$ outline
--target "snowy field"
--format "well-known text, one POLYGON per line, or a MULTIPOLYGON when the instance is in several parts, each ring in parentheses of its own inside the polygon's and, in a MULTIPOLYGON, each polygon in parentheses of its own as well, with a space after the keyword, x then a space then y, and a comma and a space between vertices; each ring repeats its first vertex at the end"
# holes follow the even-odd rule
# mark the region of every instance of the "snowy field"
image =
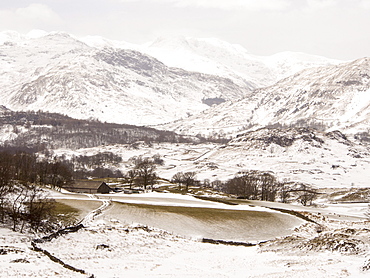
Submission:
MULTIPOLYGON (((251 207, 245 204, 234 206, 199 200, 189 196, 156 193, 142 194, 138 197, 127 197, 117 194, 108 197, 115 201, 106 206, 107 199, 94 199, 88 194, 84 200, 79 194, 66 194, 56 193, 55 195, 60 201, 64 197, 73 205, 72 195, 76 195, 76 204, 81 207, 82 202, 93 202, 85 206, 96 211, 98 201, 101 205, 99 213, 94 216, 87 214, 83 222, 85 227, 77 232, 64 235, 49 242, 39 243, 38 246, 47 251, 65 263, 84 270, 87 274, 82 274, 63 268, 60 264, 53 262, 43 254, 33 251, 30 247, 31 235, 18 234, 6 229, 0 228, 0 277, 92 277, 138 277, 368 277, 370 265, 369 238, 370 225, 365 219, 363 212, 368 204, 357 204, 358 210, 351 220, 343 220, 346 215, 346 205, 339 205, 330 208, 330 217, 321 214, 322 209, 309 208, 304 213, 317 223, 306 222, 296 217, 295 223, 284 223, 290 227, 290 233, 251 247, 203 243, 199 237, 193 237, 156 228, 154 221, 152 227, 138 223, 130 223, 130 213, 142 220, 149 219, 148 215, 152 214, 153 219, 159 219, 159 225, 168 216, 171 223, 183 214, 166 211, 160 218, 159 208, 181 208, 236 212, 254 212, 280 215, 284 214, 271 211, 263 206, 276 203, 256 203, 251 207), (148 211, 148 207, 157 207, 156 212, 148 211)), ((276 230, 276 225, 268 225, 269 220, 257 229, 268 230, 272 235, 276 230)), ((204 215, 191 223, 187 222, 190 218, 188 214, 184 221, 196 228, 195 221, 205 220, 204 215)), ((302 207, 277 203, 286 209, 298 209, 302 207)), ((227 225, 243 225, 243 221, 234 220, 227 225)), ((290 215, 284 215, 289 218, 295 218, 290 215)), ((209 226, 216 224, 209 221, 209 226)))
POLYGON ((204 243, 170 234, 161 230, 147 228, 140 226, 122 226, 118 223, 103 223, 98 221, 87 229, 76 234, 71 234, 44 245, 43 248, 50 250, 64 261, 71 262, 78 268, 82 268, 98 277, 349 277, 367 277, 368 273, 362 271, 361 268, 365 262, 364 255, 341 254, 341 252, 288 250, 275 250, 271 247, 252 247, 216 245, 204 243), (74 248, 65 248, 70 245, 74 248))

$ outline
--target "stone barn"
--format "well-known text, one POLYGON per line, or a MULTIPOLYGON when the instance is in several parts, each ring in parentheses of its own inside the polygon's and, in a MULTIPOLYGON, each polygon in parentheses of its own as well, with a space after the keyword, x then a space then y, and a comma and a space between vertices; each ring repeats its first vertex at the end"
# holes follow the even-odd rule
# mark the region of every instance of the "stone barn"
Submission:
POLYGON ((110 193, 110 192, 114 190, 108 186, 105 182, 102 182, 98 188, 97 191, 97 193, 106 194, 110 193))
POLYGON ((75 181, 74 185, 69 187, 65 187, 66 190, 77 193, 84 193, 93 194, 102 193, 104 194, 113 191, 106 183, 101 181, 85 180, 78 180, 80 181, 75 181))

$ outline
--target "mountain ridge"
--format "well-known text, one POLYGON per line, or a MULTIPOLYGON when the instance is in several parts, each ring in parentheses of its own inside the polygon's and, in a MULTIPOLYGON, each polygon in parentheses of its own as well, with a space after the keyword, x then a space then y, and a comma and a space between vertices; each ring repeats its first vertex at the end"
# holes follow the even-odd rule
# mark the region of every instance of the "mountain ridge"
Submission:
POLYGON ((8 42, 0 46, 0 63, 3 69, 0 78, 4 94, 0 98, 2 104, 13 110, 41 110, 66 114, 78 118, 97 118, 103 121, 144 125, 167 122, 177 118, 185 117, 210 107, 202 102, 206 98, 221 98, 226 100, 240 96, 253 88, 249 84, 238 85, 227 78, 169 67, 158 60, 136 50, 107 48, 93 48, 65 33, 53 33, 33 39, 14 43, 8 42))
POLYGON ((342 61, 330 59, 315 55, 287 51, 268 56, 258 56, 250 53, 240 45, 228 43, 215 38, 202 38, 198 39, 189 37, 175 36, 177 37, 161 38, 146 46, 141 50, 172 66, 179 67, 189 70, 197 70, 201 72, 227 76, 237 82, 240 79, 246 80, 254 85, 255 88, 263 87, 271 85, 281 79, 306 68, 340 63, 342 61))
POLYGON ((257 89, 241 99, 227 102, 189 118, 185 121, 180 121, 170 124, 165 127, 178 132, 196 134, 203 130, 207 133, 220 132, 230 133, 272 125, 314 126, 319 125, 325 129, 331 130, 338 129, 352 133, 367 130, 370 120, 370 58, 362 58, 357 60, 333 66, 304 70, 294 75, 281 80, 274 85, 268 87, 257 89))
MULTIPOLYGON (((259 57, 251 54, 240 46, 214 39, 196 39, 192 38, 168 39, 161 39, 162 48, 158 55, 149 55, 153 50, 158 50, 158 42, 141 46, 136 46, 99 37, 92 37, 81 39, 67 33, 34 31, 27 35, 21 35, 14 32, 0 32, 0 84, 3 90, 0 100, 1 104, 13 110, 39 110, 62 113, 75 118, 86 119, 96 118, 102 121, 141 125, 156 125, 177 121, 184 125, 183 131, 195 133, 185 126, 190 125, 201 130, 215 128, 219 133, 221 123, 230 130, 234 125, 241 129, 245 126, 260 124, 293 123, 294 119, 287 121, 277 120, 262 114, 263 110, 255 107, 267 101, 269 107, 280 106, 279 113, 284 114, 282 104, 272 105, 272 95, 279 94, 282 99, 287 97, 278 86, 292 87, 300 68, 308 68, 307 80, 320 73, 319 65, 328 64, 335 68, 339 62, 321 57, 300 53, 285 52, 266 57, 259 57), (213 113, 231 104, 236 102, 234 111, 217 114, 213 113), (195 71, 190 71, 183 62, 189 57, 195 71), (296 75, 286 77, 274 85, 278 76, 284 76, 292 72, 296 75), (192 115, 200 115, 201 124, 193 120, 192 115), (183 54, 179 42, 188 53, 183 57, 176 54, 183 54), (215 69, 212 74, 206 71, 210 68, 215 69), (162 54, 167 54, 167 58, 159 59, 162 54), (259 88, 264 84, 271 84, 263 89, 259 88), (172 63, 168 61, 172 57, 177 57, 172 63), (180 119, 189 119, 187 124, 180 119), (253 110, 256 116, 249 115, 253 110), (202 115, 206 115, 207 119, 202 119, 202 115), (206 69, 202 70, 202 62, 206 69), (266 88, 274 88, 277 92, 266 88), (214 108, 207 110, 212 104, 214 108), (244 112, 238 114, 235 110, 244 112), (244 73, 239 69, 246 69, 244 73)), ((165 127, 182 132, 173 124, 165 127)), ((275 113, 279 112, 269 108, 264 113, 275 113)), ((303 81, 296 87, 304 87, 303 81)), ((302 120, 303 115, 294 120, 302 120)))

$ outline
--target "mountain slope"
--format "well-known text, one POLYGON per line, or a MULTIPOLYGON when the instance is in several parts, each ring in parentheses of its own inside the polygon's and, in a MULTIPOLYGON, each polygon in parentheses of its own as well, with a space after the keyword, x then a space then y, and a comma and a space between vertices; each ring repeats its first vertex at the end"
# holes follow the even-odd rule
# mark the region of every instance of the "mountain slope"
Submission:
POLYGON ((239 98, 252 89, 251 85, 247 83, 240 85, 234 83, 231 79, 207 74, 186 71, 181 69, 168 67, 156 59, 134 50, 109 48, 94 48, 64 33, 52 33, 31 38, 19 38, 12 33, 5 38, 0 46, 0 85, 3 89, 0 98, 0 103, 13 110, 41 110, 61 113, 78 118, 97 118, 103 121, 144 125, 164 123, 196 113, 208 108, 207 99, 217 99, 221 101, 239 98))
POLYGON ((183 121, 179 121, 165 127, 178 132, 193 133, 193 134, 218 132, 222 130, 226 132, 234 132, 242 130, 276 124, 287 125, 319 126, 325 129, 338 129, 353 132, 366 130, 370 122, 370 58, 364 58, 355 61, 338 65, 305 70, 283 80, 270 87, 255 90, 247 96, 237 101, 231 101, 210 109, 183 121))
POLYGON ((367 187, 368 185, 367 181, 370 176, 369 170, 369 146, 364 145, 349 139, 338 131, 326 133, 307 128, 264 128, 254 131, 241 134, 222 148, 218 149, 211 153, 204 159, 203 163, 215 161, 217 166, 227 163, 231 169, 238 169, 241 171, 251 169, 273 171, 281 180, 285 178, 292 181, 301 182, 312 185, 316 187, 331 187, 335 188, 352 186, 367 187))
POLYGON ((17 149, 27 149, 37 151, 47 149, 51 150, 56 148, 71 149, 91 148, 105 145, 132 144, 140 142, 152 143, 155 142, 169 142, 173 143, 186 142, 193 143, 198 141, 198 138, 185 137, 169 131, 162 131, 147 127, 141 127, 125 124, 103 123, 98 121, 78 120, 56 113, 34 112, 23 112, 5 111, 0 114, 0 145, 17 149))

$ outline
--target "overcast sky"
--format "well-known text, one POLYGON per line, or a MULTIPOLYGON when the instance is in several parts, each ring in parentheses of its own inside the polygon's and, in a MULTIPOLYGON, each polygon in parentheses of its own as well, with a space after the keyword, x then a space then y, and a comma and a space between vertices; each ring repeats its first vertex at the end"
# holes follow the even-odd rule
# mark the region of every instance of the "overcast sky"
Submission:
POLYGON ((178 35, 197 37, 213 37, 241 45, 254 55, 269 55, 283 51, 297 51, 345 60, 355 59, 370 55, 370 0, 33 0, 0 0, 0 31, 11 30, 26 33, 33 29, 41 29, 47 31, 65 31, 77 36, 98 35, 111 39, 120 40, 138 44, 154 40, 157 36, 178 35))

